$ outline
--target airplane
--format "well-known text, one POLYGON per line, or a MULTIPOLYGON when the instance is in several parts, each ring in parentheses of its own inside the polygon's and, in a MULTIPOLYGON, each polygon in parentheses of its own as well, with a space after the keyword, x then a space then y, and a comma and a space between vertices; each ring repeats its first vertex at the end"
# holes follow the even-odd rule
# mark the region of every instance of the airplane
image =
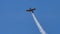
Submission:
POLYGON ((37 10, 34 8, 29 8, 29 9, 25 11, 30 12, 34 13, 34 10, 37 10))

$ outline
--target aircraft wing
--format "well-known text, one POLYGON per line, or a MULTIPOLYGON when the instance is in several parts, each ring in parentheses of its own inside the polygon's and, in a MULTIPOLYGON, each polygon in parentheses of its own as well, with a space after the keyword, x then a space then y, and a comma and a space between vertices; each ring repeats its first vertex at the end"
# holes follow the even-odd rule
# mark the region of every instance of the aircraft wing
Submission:
POLYGON ((29 11, 31 10, 27 10, 25 11, 29 11))

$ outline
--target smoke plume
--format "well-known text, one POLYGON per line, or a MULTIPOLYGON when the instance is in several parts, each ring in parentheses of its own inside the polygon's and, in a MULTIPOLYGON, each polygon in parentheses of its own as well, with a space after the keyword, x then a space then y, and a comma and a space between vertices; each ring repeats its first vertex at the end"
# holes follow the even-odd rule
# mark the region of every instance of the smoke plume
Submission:
POLYGON ((34 14, 33 12, 32 14, 33 18, 41 34, 46 34, 46 33, 43 29, 41 25, 39 23, 35 15, 34 14))

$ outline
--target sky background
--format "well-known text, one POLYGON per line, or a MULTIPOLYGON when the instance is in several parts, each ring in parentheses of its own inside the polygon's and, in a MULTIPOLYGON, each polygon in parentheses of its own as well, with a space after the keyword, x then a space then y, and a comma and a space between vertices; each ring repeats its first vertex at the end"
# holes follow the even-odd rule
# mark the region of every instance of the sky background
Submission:
POLYGON ((41 34, 38 29, 32 17, 31 13, 24 11, 27 9, 31 7, 37 8, 36 9, 36 11, 34 13, 36 16, 38 20, 42 26, 45 31, 49 34, 60 34, 60 0, 0 0, 0 34, 41 34))

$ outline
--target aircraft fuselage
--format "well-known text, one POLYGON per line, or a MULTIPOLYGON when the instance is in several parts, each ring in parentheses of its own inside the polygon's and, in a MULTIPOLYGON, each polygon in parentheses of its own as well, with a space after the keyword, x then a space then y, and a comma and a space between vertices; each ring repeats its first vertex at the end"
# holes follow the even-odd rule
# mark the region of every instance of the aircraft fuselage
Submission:
POLYGON ((37 9, 33 8, 29 8, 29 9, 25 11, 29 12, 33 12, 31 13, 35 12, 33 11, 37 9))

